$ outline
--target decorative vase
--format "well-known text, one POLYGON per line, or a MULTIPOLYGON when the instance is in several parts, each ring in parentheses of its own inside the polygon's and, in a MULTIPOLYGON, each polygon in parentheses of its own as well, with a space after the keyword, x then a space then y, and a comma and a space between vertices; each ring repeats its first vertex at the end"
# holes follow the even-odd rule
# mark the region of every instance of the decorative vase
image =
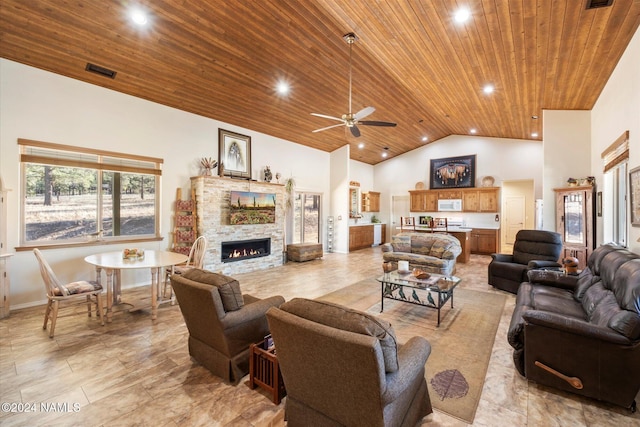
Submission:
POLYGON ((269 166, 266 166, 264 172, 264 181, 267 182, 271 182, 272 178, 272 173, 269 166))
POLYGON ((224 176, 224 163, 220 162, 219 166, 218 171, 219 176, 222 177, 224 176))

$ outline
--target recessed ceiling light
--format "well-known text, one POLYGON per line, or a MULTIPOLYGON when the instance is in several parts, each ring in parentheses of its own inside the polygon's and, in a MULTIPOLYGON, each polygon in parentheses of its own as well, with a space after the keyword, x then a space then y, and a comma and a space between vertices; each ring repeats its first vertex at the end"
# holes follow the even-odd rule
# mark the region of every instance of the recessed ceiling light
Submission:
POLYGON ((471 15, 469 10, 465 8, 461 8, 454 14, 454 18, 456 22, 460 23, 464 23, 465 22, 469 19, 471 15))
POLYGON ((420 139, 424 142, 428 141, 428 137, 426 136, 424 136, 420 139))
POLYGON ((358 146, 359 149, 363 149, 365 145, 364 143, 359 143, 358 146))
POLYGON ((143 10, 135 8, 130 11, 130 17, 133 22, 137 25, 141 26, 145 26, 148 22, 148 16, 143 10))
POLYGON ((290 87, 288 83, 284 81, 279 81, 276 87, 277 92, 281 95, 286 95, 289 93, 290 89, 290 87))
POLYGON ((489 84, 484 86, 483 90, 485 94, 490 94, 494 92, 494 86, 489 84))
POLYGON ((531 132, 531 137, 535 138, 538 137, 538 133, 537 132, 533 132, 532 134, 531 132))
POLYGON ((473 128, 468 131, 472 134, 474 134, 478 131, 474 128, 473 128))
POLYGON ((538 116, 536 115, 532 115, 531 118, 532 119, 536 120, 537 118, 538 120, 538 116))
POLYGON ((386 158, 388 154, 387 152, 383 152, 382 155, 383 158, 386 158))

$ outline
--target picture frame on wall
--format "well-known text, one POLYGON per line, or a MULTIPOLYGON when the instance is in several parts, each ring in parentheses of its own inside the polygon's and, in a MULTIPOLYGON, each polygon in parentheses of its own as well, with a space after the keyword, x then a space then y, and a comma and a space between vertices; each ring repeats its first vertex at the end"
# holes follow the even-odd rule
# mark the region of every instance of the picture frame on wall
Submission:
POLYGON ((629 172, 630 204, 630 213, 631 225, 635 227, 640 227, 640 166, 633 169, 629 172))
POLYGON ((223 166, 223 174, 230 177, 237 178, 251 179, 251 137, 243 135, 223 129, 219 129, 219 161, 223 166))
POLYGON ((457 188, 462 188, 475 187, 476 161, 476 155, 463 156, 435 159, 431 159, 430 164, 431 179, 430 184, 430 189, 457 188))

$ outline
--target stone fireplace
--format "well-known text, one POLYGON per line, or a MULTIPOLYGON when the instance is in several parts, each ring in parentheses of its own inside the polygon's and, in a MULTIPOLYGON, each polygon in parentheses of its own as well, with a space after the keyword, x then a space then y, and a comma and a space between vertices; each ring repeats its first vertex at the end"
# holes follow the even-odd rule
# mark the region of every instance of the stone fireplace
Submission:
POLYGON ((276 184, 210 176, 191 177, 191 186, 194 191, 197 203, 196 209, 198 234, 206 236, 208 244, 204 262, 205 269, 230 275, 270 268, 283 264, 284 240, 285 201, 286 193, 282 184, 276 184), (230 215, 231 191, 246 191, 276 194, 275 222, 266 224, 230 224, 230 215), (245 248, 241 248, 237 245, 245 245, 248 241, 253 245, 258 242, 269 246, 253 250, 261 253, 251 253, 250 249, 244 254, 245 248), (242 256, 230 256, 231 251, 242 252, 242 256))

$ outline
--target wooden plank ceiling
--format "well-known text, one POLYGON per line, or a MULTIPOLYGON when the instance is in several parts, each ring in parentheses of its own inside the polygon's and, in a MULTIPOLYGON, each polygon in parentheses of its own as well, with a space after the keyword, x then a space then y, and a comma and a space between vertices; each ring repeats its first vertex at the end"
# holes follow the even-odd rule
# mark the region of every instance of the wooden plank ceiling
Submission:
POLYGON ((139 5, 152 15, 144 30, 132 25, 124 5, 134 2, 87 0, 1 0, 0 5, 0 56, 5 58, 149 100, 329 152, 351 143, 351 158, 371 164, 381 163, 384 150, 388 159, 423 145, 424 135, 432 142, 452 134, 469 134, 471 128, 477 129, 477 135, 521 139, 542 139, 542 109, 590 110, 640 23, 640 0, 614 0, 612 6, 586 10, 586 0, 262 0, 141 0, 139 5), (360 38, 353 46, 353 113, 369 105, 377 109, 365 120, 394 121, 398 127, 359 126, 362 136, 355 139, 344 126, 316 133, 311 131, 337 122, 310 115, 314 112, 338 117, 348 112, 349 47, 341 36, 352 31, 360 38), (118 72, 114 80, 84 70, 89 62, 118 72), (472 17, 461 25, 452 18, 459 6, 467 5, 472 17), (288 96, 282 97, 273 89, 281 79, 292 85, 288 96), (486 83, 496 87, 490 96, 482 92, 486 83))

